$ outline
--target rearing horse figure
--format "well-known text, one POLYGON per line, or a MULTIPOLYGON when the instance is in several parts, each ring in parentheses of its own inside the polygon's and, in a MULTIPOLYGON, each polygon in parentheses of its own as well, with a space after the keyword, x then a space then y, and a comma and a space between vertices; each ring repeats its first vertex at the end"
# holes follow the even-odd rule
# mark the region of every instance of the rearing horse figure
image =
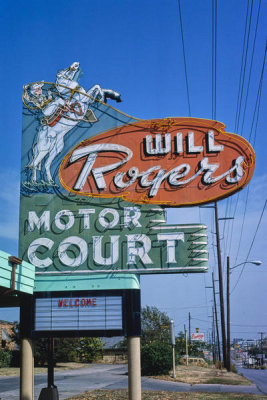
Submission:
MULTIPOLYGON (((89 110, 91 113, 91 122, 97 121, 93 113, 89 108, 90 104, 97 100, 105 102, 108 97, 119 102, 121 101, 120 94, 110 89, 102 89, 99 85, 95 85, 86 92, 78 83, 75 79, 80 71, 80 63, 74 62, 71 66, 64 70, 60 70, 57 75, 55 86, 58 93, 57 98, 49 102, 42 109, 44 116, 41 127, 38 132, 36 141, 33 147, 33 158, 27 167, 32 170, 32 175, 31 179, 32 183, 37 183, 37 170, 42 170, 42 162, 44 161, 45 172, 48 183, 54 184, 50 170, 53 160, 60 154, 64 147, 64 136, 82 120, 86 120, 86 115, 89 110)), ((39 96, 43 92, 39 90, 39 96)))

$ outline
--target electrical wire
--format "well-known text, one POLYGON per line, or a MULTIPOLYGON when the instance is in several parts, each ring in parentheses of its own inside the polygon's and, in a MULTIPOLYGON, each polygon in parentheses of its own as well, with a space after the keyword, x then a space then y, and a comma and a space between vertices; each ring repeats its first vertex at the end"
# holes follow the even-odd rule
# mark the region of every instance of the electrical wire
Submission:
MULTIPOLYGON (((256 102, 254 110, 252 123, 249 137, 249 141, 250 141, 252 137, 253 127, 253 123, 255 119, 255 115, 258 113, 259 115, 259 111, 261 96, 262 88, 264 73, 266 60, 267 48, 267 40, 266 42, 262 68, 261 73, 258 90, 256 102)), ((253 145, 255 145, 256 139, 256 130, 258 117, 257 115, 255 127, 255 131, 253 145)))
POLYGON ((267 201, 266 199, 265 201, 258 224, 256 230, 254 234, 254 236, 249 249, 246 259, 243 264, 243 266, 238 278, 233 289, 232 288, 231 295, 239 282, 243 273, 244 267, 245 267, 245 263, 247 263, 251 251, 254 243, 255 241, 256 236, 261 223, 264 212, 266 207, 267 201))
POLYGON ((211 109, 212 115, 212 119, 216 120, 217 97, 217 0, 212 0, 212 86, 211 90, 212 94, 212 101, 211 99, 212 105, 212 111, 211 109))
POLYGON ((240 96, 238 108, 236 124, 236 131, 238 131, 239 127, 240 116, 241 110, 243 93, 245 77, 246 73, 247 57, 248 53, 249 41, 250 37, 251 23, 253 8, 253 0, 252 0, 251 5, 250 11, 249 22, 247 38, 246 45, 245 56, 243 72, 241 87, 240 92, 240 96))
POLYGON ((189 117, 191 117, 191 109, 189 91, 188 78, 185 51, 184 37, 183 30, 182 18, 181 9, 180 0, 178 0, 179 18, 180 22, 181 36, 182 41, 183 57, 185 74, 186 86, 187 93, 187 97, 188 107, 189 117))
MULTIPOLYGON (((236 114, 235 125, 235 132, 237 132, 239 128, 239 124, 241 112, 242 99, 243 95, 245 77, 246 73, 247 57, 248 53, 249 41, 251 27, 251 23, 253 10, 253 0, 252 0, 249 14, 249 0, 247 2, 247 5, 245 27, 243 38, 243 43, 242 58, 240 70, 238 94, 236 114)), ((244 122, 245 114, 246 109, 250 83, 252 67, 253 63, 255 46, 257 34, 258 24, 260 12, 261 0, 259 2, 254 38, 253 47, 250 65, 248 83, 246 93, 242 124, 242 126, 244 122)), ((229 224, 231 232, 230 236, 229 247, 227 254, 230 254, 232 242, 232 238, 234 225, 234 219, 240 197, 240 193, 238 193, 236 201, 235 209, 232 223, 229 224)), ((227 204, 230 203, 229 210, 230 210, 229 215, 231 214, 231 207, 233 202, 232 198, 227 200, 227 204)), ((243 126, 240 133, 242 136, 243 126)), ((227 246, 224 247, 227 248, 227 246)))
POLYGON ((246 113, 248 96, 250 86, 252 67, 254 58, 255 46, 258 28, 259 19, 261 6, 261 0, 259 0, 258 10, 254 38, 252 52, 250 66, 249 71, 249 75, 248 80, 246 93, 245 100, 243 115, 242 123, 241 128, 241 133, 243 136, 243 130, 245 118, 246 113))
MULTIPOLYGON (((254 147, 256 140, 258 123, 260 106, 261 102, 261 98, 263 79, 265 66, 267 50, 267 41, 266 43, 264 57, 262 67, 260 78, 257 95, 256 101, 253 114, 249 138, 249 141, 251 141, 253 132, 253 127, 255 123, 255 125, 253 145, 254 147)), ((245 202, 245 206, 242 221, 241 229, 239 239, 235 261, 235 265, 237 262, 237 260, 239 253, 241 242, 243 235, 245 221, 246 217, 248 200, 249 196, 249 188, 248 186, 245 202)), ((239 197, 238 195, 237 202, 238 204, 239 197)), ((237 208, 237 204, 236 203, 236 207, 235 212, 237 208)))

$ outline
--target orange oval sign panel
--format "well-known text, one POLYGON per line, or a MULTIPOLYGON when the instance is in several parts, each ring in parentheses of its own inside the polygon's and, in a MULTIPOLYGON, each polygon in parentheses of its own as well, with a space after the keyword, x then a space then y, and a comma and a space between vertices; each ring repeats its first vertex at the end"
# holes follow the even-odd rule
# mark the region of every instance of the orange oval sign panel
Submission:
POLYGON ((252 147, 245 139, 237 135, 225 132, 223 124, 216 121, 191 118, 169 118, 165 119, 144 120, 122 126, 100 134, 82 142, 67 154, 60 166, 59 175, 61 183, 66 190, 82 196, 113 197, 120 197, 127 201, 138 203, 148 203, 169 206, 185 206, 201 204, 221 199, 230 195, 244 187, 251 179, 255 165, 255 155, 252 147))

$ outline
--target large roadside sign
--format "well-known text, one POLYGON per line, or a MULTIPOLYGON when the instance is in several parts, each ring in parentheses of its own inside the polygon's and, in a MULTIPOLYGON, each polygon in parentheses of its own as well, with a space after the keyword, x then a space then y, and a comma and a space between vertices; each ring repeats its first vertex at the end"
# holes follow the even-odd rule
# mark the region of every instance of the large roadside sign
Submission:
POLYGON ((36 280, 35 291, 54 290, 56 281, 60 290, 69 290, 72 281, 76 289, 83 287, 85 281, 104 273, 103 279, 109 287, 111 280, 104 279, 106 273, 126 273, 130 279, 132 273, 206 272, 208 266, 206 226, 200 225, 166 225, 164 207, 175 207, 208 203, 230 195, 245 186, 251 178, 255 163, 254 151, 246 140, 236 135, 225 132, 225 125, 216 121, 191 118, 173 118, 141 120, 122 113, 113 107, 115 101, 121 101, 121 95, 114 89, 102 89, 98 84, 87 90, 78 83, 81 73, 80 63, 74 62, 70 67, 58 71, 55 82, 36 82, 25 85, 23 92, 23 120, 19 256, 36 266, 36 280), (107 104, 107 99, 113 103, 107 104))

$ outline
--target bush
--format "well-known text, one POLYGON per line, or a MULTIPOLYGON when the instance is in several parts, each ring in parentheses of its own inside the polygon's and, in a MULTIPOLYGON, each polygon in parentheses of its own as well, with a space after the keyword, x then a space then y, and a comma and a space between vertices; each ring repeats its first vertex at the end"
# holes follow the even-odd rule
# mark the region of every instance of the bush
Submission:
POLYGON ((231 372, 236 373, 237 373, 237 369, 235 364, 231 364, 231 370, 230 368, 231 372))
POLYGON ((154 341, 147 344, 142 345, 141 350, 141 369, 142 375, 155 375, 168 374, 172 367, 172 349, 169 343, 162 342, 158 341, 154 341))
POLYGON ((10 367, 12 355, 11 351, 7 350, 0 349, 0 368, 6 367, 10 367))
POLYGON ((86 362, 91 363, 96 360, 102 357, 103 351, 103 343, 99 338, 89 337, 85 337, 80 339, 79 347, 78 351, 79 357, 82 362, 86 362))
POLYGON ((18 350, 12 350, 11 353, 11 357, 10 366, 13 367, 19 367, 20 365, 20 351, 18 350))
POLYGON ((54 342, 54 357, 55 363, 66 362, 79 362, 78 353, 79 339, 77 338, 56 338, 54 342))

